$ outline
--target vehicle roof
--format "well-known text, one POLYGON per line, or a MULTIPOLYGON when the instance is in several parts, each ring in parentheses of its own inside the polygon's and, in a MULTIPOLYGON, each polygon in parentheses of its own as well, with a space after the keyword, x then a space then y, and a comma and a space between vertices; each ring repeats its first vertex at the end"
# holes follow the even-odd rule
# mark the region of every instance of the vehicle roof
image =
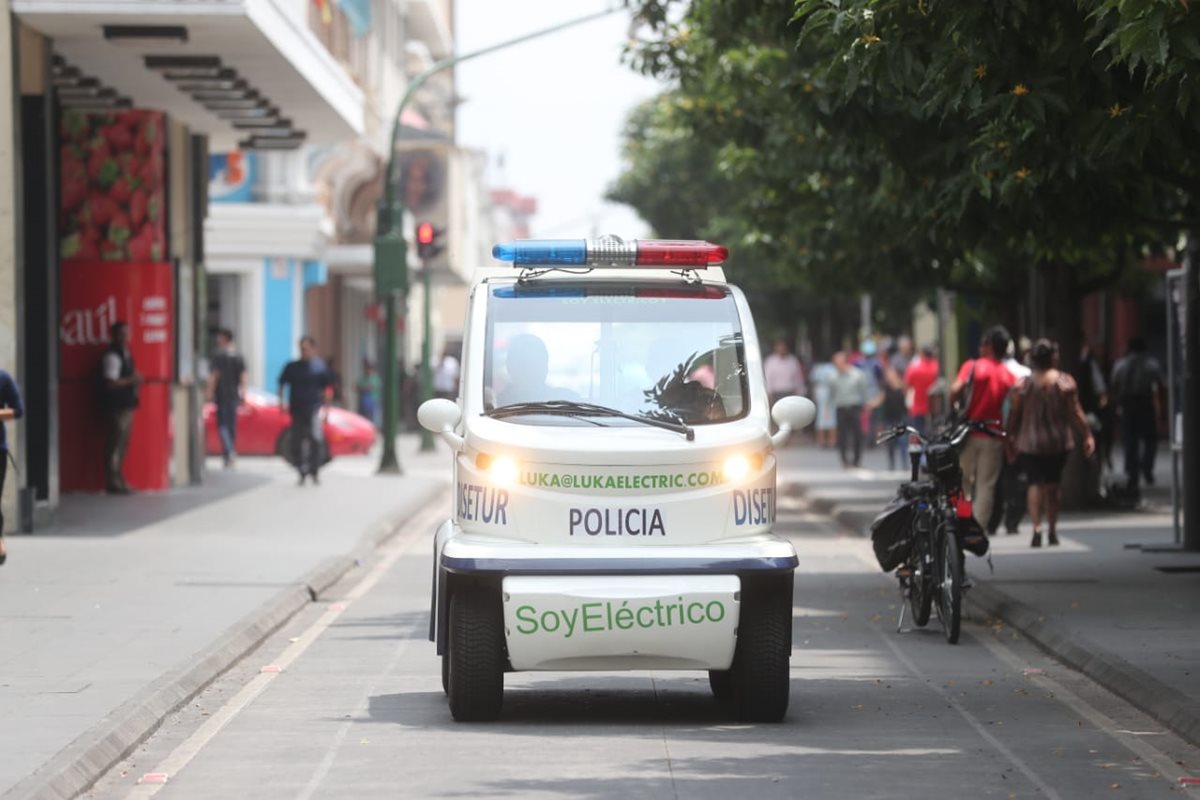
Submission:
MULTIPOLYGON (((557 282, 564 281, 610 282, 623 283, 660 283, 676 280, 685 283, 679 272, 671 269, 642 267, 622 269, 605 268, 569 267, 558 269, 535 267, 528 271, 548 270, 540 278, 557 282)), ((526 269, 511 266, 481 267, 474 272, 472 284, 515 282, 526 269)), ((726 279, 722 266, 690 271, 704 283, 725 284, 726 279)))

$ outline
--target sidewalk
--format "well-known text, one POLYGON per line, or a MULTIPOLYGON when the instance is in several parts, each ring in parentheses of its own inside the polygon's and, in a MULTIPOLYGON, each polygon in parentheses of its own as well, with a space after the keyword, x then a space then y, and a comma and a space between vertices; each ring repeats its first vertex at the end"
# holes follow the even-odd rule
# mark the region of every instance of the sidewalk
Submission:
MULTIPOLYGON (((968 569, 977 586, 966 596, 973 605, 1013 626, 1055 656, 1120 695, 1193 743, 1200 746, 1200 553, 1147 552, 1139 548, 1170 543, 1173 537, 1169 507, 1156 496, 1149 511, 1070 513, 1059 522, 1060 548, 1035 550, 1029 547, 1031 528, 1026 519, 1019 535, 992 538, 993 575, 985 561, 968 557, 968 569)), ((811 508, 833 517, 860 536, 906 475, 879 470, 843 471, 834 453, 806 447, 786 450, 781 462, 781 491, 804 495, 811 508)), ((866 467, 884 467, 884 453, 868 452, 866 467)), ((1160 485, 1168 474, 1159 469, 1160 485)))
MULTIPOLYGON (((436 498, 444 488, 450 460, 446 450, 415 456, 416 439, 406 437, 400 444, 405 477, 375 476, 376 457, 339 459, 323 472, 321 487, 296 487, 294 474, 278 459, 243 459, 235 471, 221 471, 212 460, 204 486, 129 497, 82 495, 66 497, 53 527, 8 538, 10 556, 0 578, 0 797, 22 796, 57 771, 79 772, 79 762, 117 755, 130 737, 145 736, 172 704, 182 702, 355 564, 354 557, 436 498)), ((66 794, 79 774, 65 776, 56 791, 66 794)))

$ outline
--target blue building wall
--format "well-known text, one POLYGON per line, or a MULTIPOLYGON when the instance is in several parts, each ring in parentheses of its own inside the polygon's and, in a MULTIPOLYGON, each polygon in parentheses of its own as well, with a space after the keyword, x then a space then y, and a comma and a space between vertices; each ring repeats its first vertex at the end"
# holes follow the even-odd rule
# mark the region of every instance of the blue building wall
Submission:
POLYGON ((264 379, 268 390, 273 391, 276 387, 278 377, 284 366, 295 357, 298 325, 295 316, 297 266, 292 259, 282 259, 284 266, 276 263, 276 259, 266 258, 263 265, 264 287, 263 339, 264 379))

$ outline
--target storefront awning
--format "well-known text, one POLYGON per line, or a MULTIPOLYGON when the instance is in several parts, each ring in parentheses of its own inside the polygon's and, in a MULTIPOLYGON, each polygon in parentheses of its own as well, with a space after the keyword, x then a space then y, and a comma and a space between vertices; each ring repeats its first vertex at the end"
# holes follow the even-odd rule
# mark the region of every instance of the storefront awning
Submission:
POLYGON ((11 7, 24 23, 52 39, 53 50, 80 69, 131 100, 136 107, 163 110, 195 132, 209 134, 213 150, 233 149, 248 137, 248 129, 235 127, 231 115, 205 106, 175 80, 167 80, 164 69, 148 65, 173 58, 216 60, 225 74, 278 111, 278 116, 289 121, 291 129, 303 133, 305 143, 330 143, 360 136, 363 132, 363 92, 308 27, 305 3, 283 4, 265 0, 14 0, 11 7), (183 37, 158 39, 112 35, 114 29, 143 30, 160 26, 184 31, 183 37))

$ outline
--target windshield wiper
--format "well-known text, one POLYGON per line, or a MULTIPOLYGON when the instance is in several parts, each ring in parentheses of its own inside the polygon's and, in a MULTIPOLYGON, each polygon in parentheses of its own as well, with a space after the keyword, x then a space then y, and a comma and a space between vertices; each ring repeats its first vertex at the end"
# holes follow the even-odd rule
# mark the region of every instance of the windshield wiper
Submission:
POLYGON ((483 412, 484 416, 500 419, 507 417, 531 414, 541 414, 571 416, 594 416, 617 417, 684 434, 689 441, 694 440, 695 433, 693 428, 681 422, 672 422, 641 414, 632 414, 613 408, 595 404, 572 401, 559 400, 555 401, 531 402, 510 404, 483 412))

